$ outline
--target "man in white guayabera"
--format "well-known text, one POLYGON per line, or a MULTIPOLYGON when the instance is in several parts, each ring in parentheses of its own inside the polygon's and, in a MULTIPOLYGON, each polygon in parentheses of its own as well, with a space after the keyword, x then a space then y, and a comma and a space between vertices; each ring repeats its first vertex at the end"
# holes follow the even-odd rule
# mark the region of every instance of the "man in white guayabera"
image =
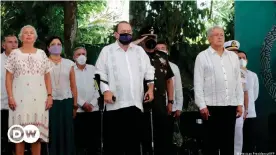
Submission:
POLYGON ((110 155, 119 155, 123 154, 128 155, 140 155, 140 131, 141 125, 139 124, 142 110, 143 112, 143 100, 149 102, 153 100, 154 76, 154 69, 150 62, 149 58, 145 51, 139 46, 132 43, 132 29, 129 23, 125 21, 122 21, 117 24, 114 35, 116 39, 116 42, 104 47, 101 52, 95 66, 96 68, 96 74, 100 75, 101 82, 100 87, 104 95, 104 100, 106 104, 105 120, 104 135, 104 153, 110 155), (147 85, 148 89, 144 97, 144 80, 148 81, 147 85), (116 97, 115 102, 112 98, 112 95, 116 97))
POLYGON ((207 36, 210 44, 209 48, 199 53, 195 61, 194 76, 194 82, 195 102, 198 107, 203 118, 203 122, 205 135, 204 144, 204 155, 234 155, 234 137, 236 117, 241 117, 242 113, 242 107, 244 102, 239 61, 238 56, 234 53, 225 49, 224 44, 225 39, 224 34, 224 30, 218 26, 214 26, 208 30, 207 36))

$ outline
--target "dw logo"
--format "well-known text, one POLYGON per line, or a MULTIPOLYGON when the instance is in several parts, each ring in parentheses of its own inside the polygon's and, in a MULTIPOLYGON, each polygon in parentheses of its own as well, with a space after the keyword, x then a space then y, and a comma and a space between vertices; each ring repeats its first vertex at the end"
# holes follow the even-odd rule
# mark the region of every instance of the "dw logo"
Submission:
POLYGON ((24 127, 23 127, 19 125, 14 125, 10 127, 7 134, 10 141, 14 143, 20 143, 24 141, 27 143, 32 143, 36 142, 39 138, 40 136, 40 132, 38 128, 36 126, 32 125, 28 125, 24 127))

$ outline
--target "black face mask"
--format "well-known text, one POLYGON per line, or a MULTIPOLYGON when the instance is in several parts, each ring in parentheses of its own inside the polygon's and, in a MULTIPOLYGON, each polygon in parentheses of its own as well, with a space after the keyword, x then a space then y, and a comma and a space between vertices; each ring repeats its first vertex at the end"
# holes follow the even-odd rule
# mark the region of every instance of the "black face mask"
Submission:
POLYGON ((150 49, 154 49, 156 47, 157 43, 154 39, 150 39, 146 41, 145 44, 146 48, 150 49))
POLYGON ((121 44, 125 45, 129 45, 132 41, 132 35, 127 33, 122 33, 124 34, 120 34, 119 41, 121 44))

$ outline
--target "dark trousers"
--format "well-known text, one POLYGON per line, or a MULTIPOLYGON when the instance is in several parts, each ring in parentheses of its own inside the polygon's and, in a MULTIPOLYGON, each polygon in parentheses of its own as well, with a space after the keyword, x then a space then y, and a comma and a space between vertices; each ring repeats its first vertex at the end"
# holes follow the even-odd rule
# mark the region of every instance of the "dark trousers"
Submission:
POLYGON ((256 141, 256 118, 248 118, 244 121, 243 132, 243 148, 242 152, 245 153, 252 153, 257 151, 255 151, 256 141))
POLYGON ((233 155, 234 153, 234 137, 235 129, 236 115, 236 111, 237 107, 235 106, 208 106, 208 108, 210 115, 208 119, 203 122, 205 134, 204 143, 204 155, 219 155, 219 151, 220 151, 220 155, 233 155))
POLYGON ((86 153, 90 155, 97 154, 95 153, 100 152, 100 143, 101 145, 100 138, 101 131, 100 120, 100 111, 96 111, 94 112, 83 112, 77 113, 75 120, 75 129, 74 127, 75 133, 75 138, 76 142, 77 152, 81 152, 85 150, 86 153))
POLYGON ((170 151, 172 144, 172 126, 170 123, 171 121, 169 116, 165 114, 157 114, 153 112, 153 121, 151 122, 150 116, 150 112, 145 112, 144 114, 143 112, 142 123, 142 128, 143 126, 142 135, 142 145, 143 155, 152 155, 152 151, 155 151, 154 152, 155 155, 170 155, 170 151), (152 134, 151 123, 153 123, 153 134, 154 150, 153 150, 152 149, 152 134))
POLYGON ((49 111, 49 155, 75 155, 75 147, 74 130, 73 109, 73 98, 67 98, 69 99, 59 100, 53 100, 53 105, 51 109, 49 111))
POLYGON ((12 144, 8 142, 8 138, 7 134, 9 127, 8 123, 9 115, 9 110, 1 110, 1 154, 6 155, 11 155, 12 153, 12 144))
MULTIPOLYGON (((172 112, 172 113, 169 117, 168 115, 169 119, 169 136, 168 134, 169 138, 169 142, 171 142, 168 147, 170 148, 168 148, 169 150, 169 155, 177 155, 178 153, 178 148, 173 142, 173 134, 175 130, 175 127, 174 122, 177 120, 175 119, 177 118, 173 117, 175 113, 176 112, 172 112)), ((180 122, 178 119, 177 122, 178 120, 180 124, 180 122)))
POLYGON ((104 151, 105 155, 140 155, 140 143, 139 139, 140 135, 139 136, 141 125, 140 127, 141 114, 141 110, 136 107, 132 106, 132 107, 123 108, 118 110, 108 111, 107 110, 104 114, 104 151))

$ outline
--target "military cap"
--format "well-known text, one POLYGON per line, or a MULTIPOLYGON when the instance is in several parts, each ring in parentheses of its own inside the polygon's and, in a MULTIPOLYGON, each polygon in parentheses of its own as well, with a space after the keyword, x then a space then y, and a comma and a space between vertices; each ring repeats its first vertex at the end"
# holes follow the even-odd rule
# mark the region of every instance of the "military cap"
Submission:
POLYGON ((157 30, 153 28, 155 27, 149 26, 142 28, 139 33, 139 36, 142 37, 148 36, 153 37, 156 39, 157 39, 157 35, 155 34, 155 30, 157 30))
POLYGON ((230 51, 239 51, 240 45, 240 43, 239 42, 235 40, 230 40, 232 41, 228 41, 224 43, 224 48, 230 51))

